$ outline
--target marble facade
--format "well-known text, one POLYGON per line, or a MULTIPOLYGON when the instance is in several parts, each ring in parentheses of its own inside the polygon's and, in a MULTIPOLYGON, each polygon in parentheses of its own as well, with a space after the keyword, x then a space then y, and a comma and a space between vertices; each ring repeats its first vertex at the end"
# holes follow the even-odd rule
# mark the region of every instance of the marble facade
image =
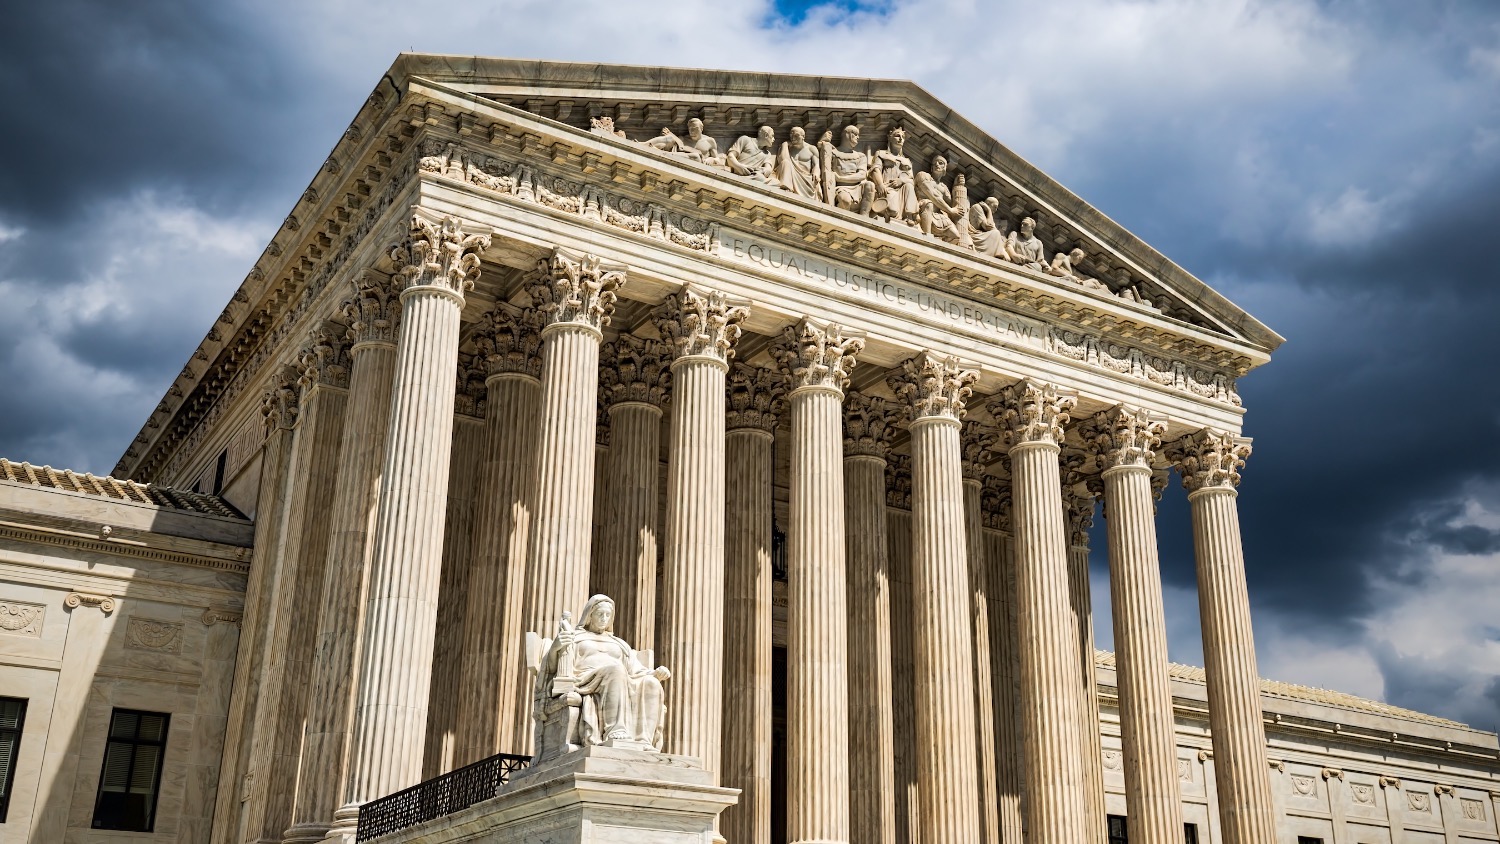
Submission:
POLYGON ((193 810, 213 824, 181 839, 221 843, 352 841, 359 805, 498 752, 533 753, 553 700, 532 690, 525 634, 550 635, 596 591, 612 595, 622 636, 669 667, 661 750, 700 761, 703 785, 740 790, 717 824, 727 841, 968 842, 1104 843, 1106 815, 1126 815, 1131 841, 1180 840, 1185 822, 1208 842, 1420 840, 1427 832, 1498 841, 1495 735, 1393 709, 1262 684, 1256 669, 1236 502, 1250 446, 1234 379, 1267 362, 1282 338, 909 83, 404 55, 369 99, 118 466, 115 474, 188 489, 216 472, 224 499, 253 517, 253 560, 239 575, 237 651, 214 768, 220 787, 193 810), (1167 665, 1153 500, 1171 477, 1191 498, 1207 667, 1200 673, 1167 665), (1088 524, 1101 504, 1108 532, 1117 655, 1094 653, 1086 571, 1088 524))

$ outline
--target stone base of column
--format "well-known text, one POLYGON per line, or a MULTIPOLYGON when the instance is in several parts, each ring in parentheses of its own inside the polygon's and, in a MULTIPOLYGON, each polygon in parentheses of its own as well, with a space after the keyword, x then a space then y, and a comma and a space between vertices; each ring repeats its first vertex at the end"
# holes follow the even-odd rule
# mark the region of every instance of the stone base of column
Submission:
POLYGON ((336 810, 333 823, 323 840, 329 844, 354 844, 356 837, 358 823, 359 805, 348 805, 336 810))
POLYGON ((498 796, 444 817, 371 840, 380 844, 448 844, 452 842, 506 842, 510 844, 599 844, 628 841, 643 844, 710 844, 719 839, 714 831, 720 813, 737 802, 739 790, 714 785, 715 776, 693 758, 591 745, 515 775, 498 796))

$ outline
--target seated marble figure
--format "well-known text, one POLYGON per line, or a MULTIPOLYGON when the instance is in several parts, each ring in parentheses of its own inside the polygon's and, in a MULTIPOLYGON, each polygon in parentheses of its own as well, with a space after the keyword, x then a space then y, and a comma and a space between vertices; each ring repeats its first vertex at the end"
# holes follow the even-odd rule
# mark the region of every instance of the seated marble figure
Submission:
POLYGON ((535 759, 542 761, 588 745, 605 745, 660 752, 665 708, 662 683, 671 677, 666 667, 649 668, 650 652, 639 653, 612 632, 616 605, 605 595, 593 595, 586 604, 575 627, 569 612, 563 612, 555 638, 547 639, 528 633, 528 659, 536 675, 533 715, 535 722, 535 759))

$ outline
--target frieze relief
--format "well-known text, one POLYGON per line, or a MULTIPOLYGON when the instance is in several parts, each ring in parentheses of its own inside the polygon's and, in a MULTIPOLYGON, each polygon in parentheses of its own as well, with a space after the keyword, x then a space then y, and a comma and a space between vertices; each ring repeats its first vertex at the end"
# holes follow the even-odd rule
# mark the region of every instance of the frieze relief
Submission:
POLYGON ((1485 815, 1482 801, 1467 798, 1463 798, 1460 802, 1465 819, 1473 821, 1485 821, 1485 815))
POLYGON ((127 624, 125 646, 130 649, 176 654, 182 651, 183 624, 179 622, 162 621, 131 616, 127 624))
POLYGON ((1431 813, 1432 809, 1431 802, 1431 794, 1424 792, 1407 790, 1407 798, 1408 810, 1416 812, 1431 813))
POLYGON ((1351 783, 1350 787, 1350 791, 1352 799, 1355 804, 1371 806, 1375 805, 1376 801, 1375 794, 1375 786, 1371 785, 1355 783, 1351 783))
POLYGON ((0 634, 5 634, 35 638, 40 637, 45 615, 45 606, 36 604, 13 601, 0 601, 0 634))

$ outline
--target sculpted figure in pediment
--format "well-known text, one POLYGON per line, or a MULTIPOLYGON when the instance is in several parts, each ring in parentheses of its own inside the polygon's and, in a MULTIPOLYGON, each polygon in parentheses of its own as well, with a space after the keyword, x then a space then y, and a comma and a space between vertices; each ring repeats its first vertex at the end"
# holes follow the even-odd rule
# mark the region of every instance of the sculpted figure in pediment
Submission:
POLYGON ((590 132, 593 134, 624 138, 627 136, 624 131, 616 129, 614 125, 613 118, 608 116, 591 117, 591 125, 590 132))
POLYGON ((687 122, 687 139, 681 138, 664 126, 660 135, 645 142, 647 146, 664 152, 682 155, 692 160, 711 165, 723 165, 723 160, 718 151, 717 142, 711 137, 704 134, 704 124, 701 119, 693 118, 687 122))
POLYGON ((775 174, 777 180, 783 189, 812 200, 823 200, 820 157, 816 148, 806 142, 806 133, 802 127, 792 127, 789 140, 782 144, 777 160, 775 174))
POLYGON ((1059 252, 1055 255, 1047 272, 1052 275, 1070 279, 1088 289, 1106 293, 1112 293, 1108 286, 1093 278, 1079 275, 1076 268, 1086 258, 1083 249, 1075 248, 1067 253, 1059 252))
POLYGON ((998 198, 991 197, 969 206, 967 217, 968 233, 976 251, 982 254, 993 257, 1004 257, 1005 236, 1008 223, 1003 217, 997 220, 995 212, 999 204, 998 198))
POLYGON ((776 183, 775 171, 774 128, 768 125, 760 127, 756 136, 742 135, 731 146, 725 156, 725 164, 731 172, 758 181, 772 184, 776 183))
POLYGON ((967 195, 961 175, 956 181, 957 191, 950 189, 944 182, 947 170, 947 159, 939 154, 933 158, 929 172, 918 173, 915 178, 915 193, 918 200, 918 217, 922 231, 946 242, 972 248, 973 244, 967 229, 967 195))
POLYGON ((856 149, 860 134, 858 127, 851 124, 843 129, 840 146, 834 147, 831 142, 831 132, 826 133, 820 143, 827 201, 841 209, 853 211, 863 216, 869 215, 875 194, 875 184, 870 179, 870 156, 856 149))
POLYGON ((902 222, 914 226, 918 205, 914 184, 914 169, 909 158, 904 155, 905 129, 899 126, 889 132, 887 148, 876 152, 872 170, 872 178, 875 188, 875 200, 872 206, 873 214, 890 222, 902 222))
POLYGON ((1009 234, 1005 244, 1006 256, 1011 262, 1044 272, 1049 269, 1045 259, 1043 244, 1035 235, 1036 223, 1032 218, 1026 217, 1021 222, 1019 231, 1014 231, 1009 234))

